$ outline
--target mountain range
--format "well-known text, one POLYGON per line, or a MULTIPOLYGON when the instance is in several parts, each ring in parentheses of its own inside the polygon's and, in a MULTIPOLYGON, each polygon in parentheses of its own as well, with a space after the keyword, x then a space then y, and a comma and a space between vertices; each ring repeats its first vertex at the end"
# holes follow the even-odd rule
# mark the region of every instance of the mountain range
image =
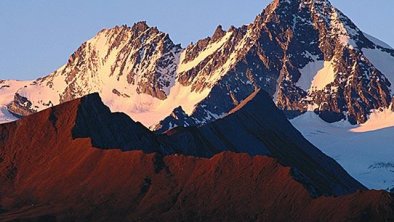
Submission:
POLYGON ((296 127, 306 137, 327 154, 336 159, 355 177, 371 188, 389 190, 394 188, 394 162, 389 158, 394 141, 387 136, 394 132, 394 115, 392 115, 394 50, 383 42, 362 32, 352 21, 328 1, 308 0, 278 0, 272 2, 252 23, 238 28, 232 27, 226 31, 219 25, 213 35, 184 48, 174 43, 167 34, 142 22, 135 23, 131 28, 125 25, 103 30, 72 54, 65 65, 47 76, 31 81, 0 80, 0 122, 7 122, 97 91, 112 111, 123 112, 158 133, 163 133, 177 126, 201 126, 226 116, 229 112, 251 94, 260 89, 268 93, 276 104, 290 118, 298 118, 296 127), (365 124, 371 128, 355 134, 354 128, 365 124), (358 148, 352 153, 345 151, 349 143, 358 148), (353 157, 357 160, 363 160, 362 168, 348 159, 353 157), (335 138, 347 135, 342 143, 337 143, 335 138), (384 130, 385 134, 375 134, 376 130, 384 130), (314 129, 307 124, 315 120, 314 129), (336 130, 338 124, 347 126, 336 130), (332 128, 336 133, 328 133, 332 128), (361 142, 362 138, 369 138, 361 142))
POLYGON ((347 17, 327 0, 275 0, 250 24, 225 30, 219 25, 211 36, 184 47, 173 42, 169 35, 143 22, 102 30, 93 38, 82 44, 69 58, 66 64, 50 74, 32 81, 0 80, 0 124, 0 180, 0 219, 7 220, 21 219, 54 220, 107 220, 128 221, 168 219, 227 220, 243 215, 248 220, 280 220, 293 217, 297 221, 370 221, 391 221, 394 211, 392 195, 383 191, 368 191, 368 188, 390 191, 394 189, 394 163, 392 159, 394 124, 393 88, 394 80, 394 48, 363 32, 347 17), (335 208, 338 203, 342 203, 343 209, 335 208), (263 204, 254 201, 263 197, 263 204), (283 215, 277 208, 289 212, 283 215))
POLYGON ((135 23, 132 27, 122 26, 102 30, 92 39, 86 42, 70 57, 67 64, 47 76, 31 81, 1 81, 2 93, 11 95, 1 103, 8 108, 3 110, 3 115, 9 115, 8 111, 18 116, 24 116, 61 103, 98 91, 112 110, 125 112, 136 120, 163 132, 177 125, 201 125, 219 118, 224 115, 257 89, 262 89, 272 96, 277 106, 292 116, 309 111, 316 112, 325 121, 336 122, 346 118, 351 124, 365 123, 372 110, 388 108, 391 104, 394 75, 391 67, 394 63, 394 50, 385 44, 365 34, 346 16, 327 1, 313 1, 303 0, 287 1, 277 0, 270 4, 252 23, 238 28, 232 27, 225 32, 220 25, 211 37, 201 40, 184 48, 173 43, 168 34, 161 32, 155 27, 150 27, 144 22, 135 23), (182 117, 185 121, 177 121, 177 117, 182 117), (157 125, 167 117, 170 118, 157 125))

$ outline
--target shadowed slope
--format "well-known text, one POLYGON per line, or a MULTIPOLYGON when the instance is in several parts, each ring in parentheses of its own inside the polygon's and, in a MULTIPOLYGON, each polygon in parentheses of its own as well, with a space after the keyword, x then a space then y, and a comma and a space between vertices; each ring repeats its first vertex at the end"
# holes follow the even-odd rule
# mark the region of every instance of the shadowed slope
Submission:
POLYGON ((204 150, 205 154, 195 153, 203 156, 216 153, 223 151, 230 151, 248 153, 251 155, 267 155, 278 159, 282 164, 292 167, 294 175, 307 187, 313 195, 329 195, 334 194, 339 195, 354 192, 358 189, 364 189, 364 187, 352 178, 333 160, 325 155, 305 139, 289 122, 281 111, 275 106, 268 94, 262 91, 256 91, 243 101, 224 118, 198 128, 180 128, 169 131, 170 139, 176 148, 186 147, 197 152, 204 150))
MULTIPOLYGON (((156 147, 160 140, 144 140, 154 136, 130 119, 119 118, 123 124, 116 128, 113 122, 97 117, 110 111, 100 109, 99 96, 94 94, 27 117, 14 123, 0 125, 0 217, 0 221, 10 221, 14 219, 35 219, 39 221, 167 221, 171 220, 178 221, 232 221, 236 220, 283 221, 291 218, 297 221, 321 220, 320 221, 370 220, 385 221, 393 218, 393 201, 391 196, 386 192, 364 191, 338 198, 328 197, 312 198, 304 185, 295 180, 293 170, 274 158, 261 156, 251 157, 246 154, 226 153, 218 154, 208 159, 175 155, 145 154, 140 151, 125 152, 93 148, 90 138, 75 138, 75 133, 89 132, 84 135, 97 135, 89 133, 100 132, 101 138, 116 138, 112 141, 123 144, 123 138, 130 138, 128 145, 135 143, 139 146, 152 145, 151 152, 161 147, 156 147), (80 119, 82 113, 98 114, 95 119, 80 119), (135 130, 128 132, 115 132, 120 129, 135 130), (109 130, 97 130, 101 127, 108 127, 109 130)), ((114 114, 106 117, 115 119, 123 115, 114 114)), ((319 172, 328 173, 322 170, 315 169, 319 172)))
POLYGON ((278 159, 282 164, 292 167, 294 176, 303 183, 314 196, 325 195, 340 195, 354 192, 365 188, 351 177, 334 161, 325 155, 310 143, 291 125, 283 114, 274 104, 268 94, 262 91, 256 91, 236 107, 229 116, 201 127, 177 128, 164 135, 155 135, 139 123, 134 122, 127 115, 120 113, 112 113, 102 102, 99 96, 95 94, 82 98, 77 113, 75 126, 72 128, 73 138, 91 138, 93 146, 105 149, 122 149, 123 151, 142 150, 147 153, 157 152, 163 155, 180 154, 201 157, 211 157, 216 154, 224 151, 228 151, 253 155, 267 155, 278 159))

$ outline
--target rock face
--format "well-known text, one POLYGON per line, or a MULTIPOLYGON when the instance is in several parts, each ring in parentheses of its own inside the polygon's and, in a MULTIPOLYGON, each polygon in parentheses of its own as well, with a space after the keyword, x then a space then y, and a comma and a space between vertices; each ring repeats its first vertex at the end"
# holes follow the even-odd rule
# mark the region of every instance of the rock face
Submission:
MULTIPOLYGON (((24 118, 16 122, 0 125, 0 219, 4 221, 148 221, 168 220, 181 221, 214 221, 255 220, 282 221, 291 218, 295 221, 346 221, 351 218, 357 221, 389 221, 393 219, 393 200, 389 193, 374 191, 352 192, 364 188, 352 179, 333 161, 305 142, 296 142, 300 136, 292 129, 285 129, 289 124, 282 114, 266 119, 252 111, 263 103, 261 109, 269 113, 275 106, 267 95, 256 92, 227 117, 203 128, 186 128, 186 133, 200 139, 196 143, 203 145, 221 139, 221 143, 231 145, 225 138, 229 138, 236 127, 229 124, 249 123, 250 118, 256 118, 255 125, 237 127, 248 130, 258 130, 249 132, 267 143, 260 149, 270 152, 269 156, 254 156, 226 151, 207 158, 166 154, 173 140, 182 145, 179 130, 157 137, 140 124, 136 123, 123 114, 110 114, 109 109, 104 106, 96 93, 92 95, 51 108, 24 118), (354 194, 338 197, 311 197, 313 189, 315 193, 325 191, 354 194), (111 149, 114 145, 135 150, 127 152, 111 149), (220 125, 231 129, 228 135, 221 135, 220 125), (205 133, 216 129, 216 135, 201 137, 205 133), (329 185, 324 178, 331 179, 329 185), (265 100, 271 101, 266 105, 265 100), (285 125, 271 125, 277 123, 285 125)), ((195 148, 191 146, 174 151, 176 153, 186 153, 195 148)), ((234 150, 236 146, 229 146, 227 150, 234 150)))
MULTIPOLYGON (((112 110, 124 112, 146 126, 152 126, 160 132, 164 132, 175 126, 202 125, 213 121, 225 115, 258 88, 272 96, 278 107, 291 117, 307 111, 314 111, 327 122, 334 122, 343 119, 349 120, 353 124, 366 122, 371 110, 390 107, 394 77, 394 73, 391 68, 394 64, 394 51, 385 44, 365 34, 348 18, 326 0, 275 0, 250 24, 238 28, 232 27, 226 31, 220 26, 214 31, 213 35, 188 46, 184 49, 172 42, 168 35, 142 22, 136 24, 132 27, 123 26, 101 31, 96 37, 83 44, 70 58, 67 64, 48 76, 36 80, 17 90, 18 94, 26 98, 36 111, 95 92, 99 92, 104 101, 112 110), (186 112, 180 120, 171 119, 171 112, 179 106, 186 112)), ((14 87, 0 89, 11 93, 14 87)))

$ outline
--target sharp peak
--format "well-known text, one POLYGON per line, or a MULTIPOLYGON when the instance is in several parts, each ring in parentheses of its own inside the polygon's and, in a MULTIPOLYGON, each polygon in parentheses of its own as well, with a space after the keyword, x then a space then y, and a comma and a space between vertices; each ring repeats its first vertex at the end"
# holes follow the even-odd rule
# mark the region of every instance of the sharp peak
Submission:
POLYGON ((264 10, 262 14, 268 10, 269 14, 270 13, 279 8, 287 7, 289 9, 305 7, 310 7, 308 8, 314 9, 322 7, 325 8, 329 7, 329 8, 333 7, 333 6, 329 0, 275 0, 270 4, 268 5, 267 9, 264 10))
MULTIPOLYGON (((134 23, 132 27, 131 28, 132 30, 139 31, 145 31, 151 28, 147 23, 147 21, 141 21, 134 23)), ((157 30, 157 27, 153 27, 156 28, 157 30)))
POLYGON ((180 111, 184 112, 183 107, 181 106, 176 107, 173 111, 174 112, 180 111))
POLYGON ((163 31, 159 30, 157 26, 151 26, 145 21, 140 21, 135 23, 131 26, 125 24, 123 25, 117 25, 110 28, 105 28, 100 31, 96 34, 94 38, 98 38, 102 37, 107 38, 108 35, 114 34, 118 34, 124 32, 132 33, 133 38, 137 37, 144 33, 148 34, 149 35, 159 35, 164 38, 170 41, 170 42, 178 47, 182 47, 181 46, 180 44, 175 44, 172 40, 169 34, 163 31))
POLYGON ((110 28, 105 28, 103 29, 98 33, 112 31, 127 30, 138 33, 143 32, 144 32, 150 29, 156 31, 154 32, 159 32, 163 33, 165 32, 161 32, 157 27, 158 26, 151 26, 145 21, 138 21, 140 22, 133 23, 133 24, 130 28, 130 26, 126 24, 122 25, 117 25, 110 28))
POLYGON ((217 27, 212 37, 213 41, 217 41, 216 40, 221 38, 225 35, 226 31, 224 31, 222 25, 221 25, 217 26, 217 27))
POLYGON ((330 1, 328 0, 274 0, 272 4, 290 4, 292 5, 297 4, 295 5, 304 4, 327 4, 331 5, 330 1))
POLYGON ((347 18, 344 14, 333 5, 331 3, 329 0, 274 0, 258 15, 254 21, 254 23, 265 23, 272 18, 279 19, 274 15, 278 15, 283 18, 290 23, 288 15, 298 16, 296 15, 301 15, 306 16, 304 9, 306 9, 308 13, 312 15, 311 18, 316 16, 320 18, 326 17, 325 21, 331 20, 332 13, 337 13, 347 18))

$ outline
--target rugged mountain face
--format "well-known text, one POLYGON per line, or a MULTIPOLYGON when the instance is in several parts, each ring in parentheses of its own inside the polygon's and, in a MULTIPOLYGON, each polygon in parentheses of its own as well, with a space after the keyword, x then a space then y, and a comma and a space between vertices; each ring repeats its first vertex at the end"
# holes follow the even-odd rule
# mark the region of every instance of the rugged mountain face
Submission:
MULTIPOLYGON (((245 98, 251 92, 257 88, 261 88, 270 93, 279 107, 290 114, 304 112, 308 110, 317 112, 324 120, 331 122, 346 118, 352 123, 362 123, 366 121, 370 110, 389 106, 391 96, 390 83, 388 77, 393 81, 393 71, 375 62, 372 51, 378 53, 382 57, 387 59, 386 64, 394 65, 393 51, 369 40, 349 19, 327 1, 273 1, 252 24, 237 29, 233 28, 222 38, 227 38, 218 50, 207 56, 196 66, 190 68, 189 61, 185 64, 181 63, 179 69, 182 79, 186 79, 185 84, 191 84, 195 90, 200 90, 211 85, 205 83, 213 78, 215 83, 209 96, 200 102, 190 117, 199 120, 201 124, 227 112, 245 98)), ((185 58, 190 54, 194 55, 194 49, 202 43, 198 43, 187 48, 183 53, 185 58)), ((211 43, 199 55, 203 55, 214 47, 211 43)))
MULTIPOLYGON (((390 90, 390 82, 368 59, 362 52, 362 48, 375 48, 374 44, 366 38, 360 30, 344 15, 327 1, 278 1, 273 3, 274 10, 263 14, 265 25, 270 33, 277 37, 276 42, 281 45, 284 53, 283 67, 279 78, 280 82, 277 94, 277 105, 286 110, 301 109, 303 111, 307 109, 307 105, 315 106, 314 110, 320 113, 322 118, 328 121, 337 121, 346 115, 352 123, 366 121, 369 110, 388 106, 391 97, 390 90), (315 73, 308 73, 313 66, 318 66, 319 61, 323 62, 323 66, 315 73), (311 74, 314 80, 309 79, 311 74)), ((393 73, 384 73, 391 77, 393 73)))
POLYGON ((0 125, 0 200, 0 220, 5 221, 19 220, 54 221, 148 221, 163 220, 214 221, 221 220, 228 221, 245 219, 256 220, 283 220, 291 218, 297 221, 331 220, 345 221, 349 218, 356 220, 393 220, 393 199, 387 192, 363 191, 340 197, 311 197, 311 190, 317 192, 328 189, 335 193, 351 192, 363 188, 330 159, 306 142, 297 141, 301 135, 296 134, 282 114, 266 119, 253 112, 259 107, 269 113, 274 106, 272 102, 265 105, 268 95, 256 93, 220 122, 200 128, 183 129, 203 148, 215 141, 220 149, 220 142, 229 146, 228 150, 240 149, 228 139, 237 127, 250 131, 249 139, 254 135, 266 144, 260 149, 270 155, 251 157, 246 154, 224 152, 205 158, 170 154, 172 143, 186 145, 181 149, 173 147, 174 153, 196 152, 192 142, 182 142, 183 132, 170 132, 166 135, 156 136, 144 127, 123 114, 117 113, 110 114, 109 109, 104 106, 96 93, 92 95, 60 105, 26 117, 16 122, 0 125), (255 126, 231 126, 255 117, 255 126), (221 124, 230 128, 229 134, 219 137, 221 124), (282 131, 277 131, 279 126, 267 127, 278 121, 282 131), (203 133, 216 130, 216 135, 208 136, 203 133), (280 133, 294 137, 283 140, 280 133), (281 138, 271 138, 275 132, 281 138), (114 148, 134 151, 122 152, 114 148), (332 181, 327 184, 324 177, 332 181), (337 170, 334 175, 331 170, 337 170))
MULTIPOLYGON (((161 100, 166 99, 170 88, 174 85, 176 76, 176 68, 181 47, 173 43, 167 34, 161 32, 156 28, 148 27, 145 22, 138 22, 131 27, 123 26, 102 30, 92 39, 83 44, 75 53, 71 55, 66 65, 47 76, 28 83, 17 91, 15 98, 8 106, 10 111, 18 115, 24 116, 29 113, 33 113, 48 107, 74 99, 95 92, 100 92, 110 104, 114 97, 126 99, 131 97, 135 94, 146 94, 161 100)), ((3 84, 8 84, 5 80, 3 84)))
MULTIPOLYGON (((143 23, 137 23, 131 28, 124 26, 101 31, 95 38, 83 44, 70 58, 66 65, 48 76, 29 83, 17 90, 13 87, 0 90, 16 96, 6 103, 10 111, 18 115, 23 115, 94 92, 99 92, 105 103, 109 105, 113 111, 122 111, 146 125, 163 132, 174 126, 195 124, 200 125, 213 121, 225 115, 255 90, 262 89, 271 95, 279 108, 285 111, 290 117, 308 111, 316 111, 325 121, 332 122, 346 118, 353 124, 366 122, 371 110, 389 107, 392 96, 394 50, 370 36, 366 35, 348 18, 326 0, 275 0, 250 24, 238 28, 232 27, 226 31, 219 25, 213 35, 183 49, 173 43, 167 35, 143 23), (179 112, 179 105, 185 112, 178 121, 169 115, 179 112)), ((6 81, 2 85, 12 85, 6 81)))

